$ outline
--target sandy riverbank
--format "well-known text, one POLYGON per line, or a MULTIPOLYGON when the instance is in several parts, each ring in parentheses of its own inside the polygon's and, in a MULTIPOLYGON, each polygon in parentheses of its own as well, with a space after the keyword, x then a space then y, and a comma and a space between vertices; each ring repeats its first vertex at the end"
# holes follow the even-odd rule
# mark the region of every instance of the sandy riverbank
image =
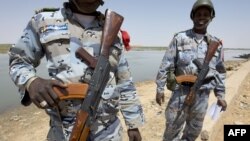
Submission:
MULTIPOLYGON (((44 111, 37 108, 33 105, 28 107, 18 107, 10 111, 1 114, 0 121, 0 141, 41 141, 45 140, 49 125, 48 118, 44 111)), ((165 126, 165 122, 164 113, 167 102, 164 103, 161 107, 156 104, 155 99, 155 83, 152 81, 145 82, 137 83, 136 85, 146 117, 146 124, 140 129, 144 141, 160 141, 162 137, 163 131, 165 126)), ((238 95, 229 105, 227 111, 223 113, 223 118, 221 122, 223 123, 240 124, 238 123, 245 124, 250 123, 250 111, 249 113, 250 105, 250 74, 249 74, 244 80, 240 88, 238 95)), ((241 65, 245 61, 227 61, 226 64, 228 70, 227 76, 229 77, 232 75, 236 74, 241 65)), ((217 141, 222 141, 223 132, 223 128, 219 127, 219 131, 217 135, 215 135, 217 141)), ((170 95, 170 91, 166 91, 166 101, 168 101, 170 95)), ((127 141, 128 139, 126 136, 126 131, 124 131, 124 140, 127 141)), ((227 82, 230 83, 235 83, 233 82, 227 82)))

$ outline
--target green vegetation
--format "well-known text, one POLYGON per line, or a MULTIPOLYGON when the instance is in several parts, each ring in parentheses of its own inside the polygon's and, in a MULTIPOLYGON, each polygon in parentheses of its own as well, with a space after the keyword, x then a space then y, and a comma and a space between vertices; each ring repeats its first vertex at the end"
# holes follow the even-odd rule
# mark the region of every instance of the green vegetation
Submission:
POLYGON ((13 44, 0 44, 0 53, 7 53, 8 51, 12 45, 13 44))

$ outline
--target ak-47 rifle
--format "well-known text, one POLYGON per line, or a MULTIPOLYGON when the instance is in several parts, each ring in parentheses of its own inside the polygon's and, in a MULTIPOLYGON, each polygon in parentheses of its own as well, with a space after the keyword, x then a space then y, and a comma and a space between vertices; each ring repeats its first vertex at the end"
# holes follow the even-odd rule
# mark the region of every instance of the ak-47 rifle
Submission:
MULTIPOLYGON (((209 71, 209 63, 211 60, 216 51, 220 44, 219 42, 215 41, 211 41, 208 47, 208 49, 205 57, 204 62, 202 65, 201 69, 198 74, 197 77, 189 76, 184 76, 183 78, 185 77, 191 81, 189 82, 194 82, 193 86, 190 88, 190 92, 189 93, 186 97, 182 108, 178 113, 175 121, 177 121, 180 115, 183 110, 186 111, 190 105, 192 105, 194 103, 196 96, 196 92, 199 90, 203 83, 205 78, 207 75, 209 71)), ((182 78, 177 78, 177 82, 180 81, 178 82, 182 81, 182 78)))
POLYGON ((124 18, 120 15, 108 9, 107 9, 105 13, 105 21, 101 42, 101 51, 100 55, 97 60, 97 63, 94 62, 95 58, 90 55, 86 52, 81 52, 85 50, 82 48, 80 48, 76 51, 76 55, 79 59, 83 60, 89 64, 90 68, 94 68, 94 71, 90 81, 89 82, 89 86, 88 93, 83 102, 77 114, 76 120, 70 137, 70 141, 86 141, 89 135, 90 129, 90 125, 95 121, 97 112, 96 111, 97 109, 103 92, 109 79, 110 75, 111 66, 109 62, 109 54, 110 48, 116 38, 122 24, 124 18))

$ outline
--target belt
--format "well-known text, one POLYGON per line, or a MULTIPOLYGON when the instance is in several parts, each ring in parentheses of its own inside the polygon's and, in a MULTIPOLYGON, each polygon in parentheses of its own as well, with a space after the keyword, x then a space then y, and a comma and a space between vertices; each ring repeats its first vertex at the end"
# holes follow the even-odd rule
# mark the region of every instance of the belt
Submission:
MULTIPOLYGON (((211 81, 215 79, 214 77, 210 77, 205 79, 204 78, 202 85, 210 83, 211 81)), ((182 82, 181 85, 184 86, 188 87, 192 87, 194 83, 190 82, 182 82)))
POLYGON ((192 87, 194 83, 190 82, 182 82, 181 85, 184 86, 188 87, 192 87))

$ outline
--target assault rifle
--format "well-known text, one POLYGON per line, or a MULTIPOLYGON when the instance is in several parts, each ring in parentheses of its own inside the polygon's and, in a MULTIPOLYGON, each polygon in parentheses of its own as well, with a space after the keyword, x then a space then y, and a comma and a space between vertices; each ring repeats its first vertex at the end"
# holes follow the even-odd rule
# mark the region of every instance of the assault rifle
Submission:
MULTIPOLYGON (((204 62, 201 67, 201 69, 198 74, 197 77, 193 77, 189 75, 187 76, 183 76, 184 79, 184 77, 192 82, 193 81, 194 83, 190 90, 189 94, 186 97, 182 108, 178 113, 175 121, 177 121, 182 111, 184 110, 184 112, 187 111, 188 107, 194 103, 195 101, 196 96, 196 92, 199 90, 203 83, 209 71, 209 63, 214 55, 216 51, 220 44, 219 42, 215 41, 211 41, 208 47, 208 49, 205 57, 204 62)), ((180 81, 178 82, 182 81, 182 78, 177 78, 177 82, 180 81)))
POLYGON ((122 24, 124 18, 120 15, 108 9, 105 12, 105 21, 101 42, 101 52, 95 64, 91 63, 96 59, 86 52, 83 53, 81 52, 85 50, 83 48, 79 48, 76 52, 76 56, 83 61, 84 61, 88 64, 94 64, 89 66, 94 69, 94 71, 92 76, 89 82, 89 86, 88 93, 83 102, 77 114, 76 120, 70 137, 70 141, 86 141, 88 138, 90 130, 90 125, 95 121, 97 112, 96 111, 97 109, 103 92, 109 79, 109 76, 111 68, 109 61, 109 54, 110 48, 116 38, 122 24))

